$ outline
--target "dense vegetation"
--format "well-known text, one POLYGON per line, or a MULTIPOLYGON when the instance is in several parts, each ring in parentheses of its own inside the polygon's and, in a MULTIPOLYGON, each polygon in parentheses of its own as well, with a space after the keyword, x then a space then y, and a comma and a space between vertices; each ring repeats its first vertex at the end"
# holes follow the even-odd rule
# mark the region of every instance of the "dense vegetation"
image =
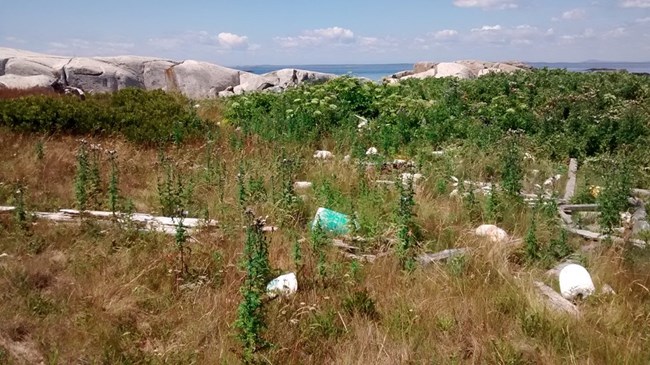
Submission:
MULTIPOLYGON (((55 95, 0 94, 0 205, 14 205, 16 210, 0 214, 0 319, 0 363, 208 364, 245 362, 282 364, 337 363, 644 364, 650 357, 650 250, 606 241, 596 244, 565 232, 557 215, 557 198, 563 193, 568 157, 580 159, 576 202, 597 203, 601 211, 572 214, 577 227, 616 233, 622 224, 619 213, 633 209, 628 200, 631 187, 650 188, 650 80, 625 73, 582 74, 551 70, 509 74, 496 74, 465 81, 453 79, 408 80, 394 85, 379 85, 348 78, 271 93, 248 94, 227 99, 194 101, 157 91, 123 90, 111 95, 89 95, 85 100, 55 95), (578 318, 548 309, 535 289, 535 280, 557 289, 557 280, 546 271, 565 259, 582 264, 591 273, 598 292, 578 304, 578 318), (145 231, 129 218, 134 211, 175 216, 177 222, 186 216, 217 219, 218 227, 189 232, 179 223, 173 235, 145 231), (331 245, 333 236, 311 221, 320 206, 344 213, 353 220, 344 243, 355 246, 356 259, 331 245), (31 212, 73 207, 104 210, 116 214, 103 221, 85 217, 58 224, 34 217, 31 212), (295 271, 299 284, 296 294, 271 300, 264 294, 269 278, 295 271), (496 223, 514 239, 503 245, 471 233, 481 223, 496 223), (467 247, 467 253, 425 267, 415 260, 421 253, 467 247), (313 159, 315 148, 334 152, 332 160, 313 159), (524 202, 520 192, 540 194, 537 200, 524 202), (293 185, 297 181, 312 181, 310 189, 293 185), (544 181, 558 173, 563 178, 545 185, 544 181), (601 290, 607 283, 617 292, 613 295, 601 290), (364 261, 364 255, 376 255, 374 262, 364 261), (369 147, 376 147, 379 153, 366 155, 369 147)), ((648 233, 624 237, 649 240, 648 233)))
POLYGON ((648 78, 624 73, 602 73, 596 74, 574 73, 558 70, 538 70, 534 72, 520 72, 512 75, 492 74, 473 80, 442 79, 408 80, 392 85, 379 85, 350 78, 341 78, 317 87, 307 86, 290 90, 281 94, 255 94, 230 98, 227 117, 250 133, 254 133, 268 140, 317 142, 324 136, 333 136, 341 148, 350 144, 354 146, 375 146, 390 153, 414 146, 438 147, 457 142, 486 146, 497 143, 508 130, 521 130, 548 156, 555 159, 592 156, 605 152, 614 152, 626 145, 633 149, 649 144, 650 128, 647 119, 650 108, 650 82, 648 78), (359 134, 356 127, 360 120, 357 115, 371 121, 365 133, 359 134))
POLYGON ((149 92, 137 89, 125 89, 112 94, 89 95, 84 101, 74 96, 30 95, 24 97, 0 99, 0 124, 17 131, 49 133, 61 133, 79 135, 105 135, 120 134, 134 142, 155 144, 171 141, 178 142, 184 138, 200 135, 207 127, 196 114, 189 101, 182 96, 169 94, 159 90, 149 92))

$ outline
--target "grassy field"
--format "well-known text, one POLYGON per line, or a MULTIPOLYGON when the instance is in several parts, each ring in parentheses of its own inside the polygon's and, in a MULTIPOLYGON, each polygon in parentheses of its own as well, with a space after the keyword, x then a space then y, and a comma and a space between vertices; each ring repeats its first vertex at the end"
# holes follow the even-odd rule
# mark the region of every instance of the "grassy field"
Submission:
MULTIPOLYGON (((130 91, 113 96, 91 96, 83 102, 67 97, 2 94, 0 111, 0 205, 24 205, 27 215, 0 212, 0 255, 0 332, 0 364, 228 364, 244 362, 283 364, 463 364, 648 364, 650 351, 650 251, 628 244, 596 243, 562 233, 555 200, 563 195, 569 157, 580 158, 576 202, 601 204, 604 216, 609 206, 631 211, 633 207, 616 203, 629 195, 629 188, 649 188, 647 143, 650 129, 650 85, 647 78, 623 74, 583 75, 542 70, 526 74, 495 75, 471 81, 423 80, 396 86, 369 85, 345 78, 322 85, 303 87, 276 94, 247 95, 224 100, 190 101, 176 95, 130 91), (298 292, 259 303, 259 348, 247 355, 238 322, 251 268, 244 263, 251 234, 249 210, 279 230, 265 233, 270 271, 262 281, 284 273, 297 272, 298 292), (218 227, 205 227, 186 238, 139 230, 132 222, 81 218, 62 223, 33 218, 28 212, 76 208, 110 210, 110 176, 117 176, 117 210, 168 215, 184 210, 188 216, 218 220, 218 227), (546 271, 567 258, 583 264, 592 276, 597 293, 578 303, 579 317, 548 309, 533 283, 541 280, 559 292, 557 279, 546 271), (358 223, 347 242, 378 258, 373 263, 352 259, 308 227, 318 207, 325 207, 353 216, 358 223), (461 247, 471 249, 467 254, 425 266, 405 267, 403 257, 461 247), (552 197, 532 207, 507 189, 539 194, 546 178, 557 174, 563 178, 546 188, 552 197), (482 223, 495 223, 513 237, 512 243, 497 243, 472 233, 482 223), (402 172, 423 174, 414 185, 412 211, 400 204, 409 193, 400 188, 402 172), (500 186, 491 195, 454 185, 452 177, 500 186), (313 159, 315 149, 331 150, 333 159, 313 159), (312 188, 292 189, 294 181, 311 181, 312 188), (413 161, 411 167, 392 166, 396 158, 413 161), (376 156, 364 154, 373 145, 380 151, 376 156), (165 104, 164 118, 152 112, 165 104), (413 245, 400 257, 405 241, 413 245), (616 294, 601 292, 606 283, 616 294), (601 194, 593 194, 591 186, 601 186, 601 194)), ((573 217, 582 228, 605 229, 606 220, 586 214, 573 217)))

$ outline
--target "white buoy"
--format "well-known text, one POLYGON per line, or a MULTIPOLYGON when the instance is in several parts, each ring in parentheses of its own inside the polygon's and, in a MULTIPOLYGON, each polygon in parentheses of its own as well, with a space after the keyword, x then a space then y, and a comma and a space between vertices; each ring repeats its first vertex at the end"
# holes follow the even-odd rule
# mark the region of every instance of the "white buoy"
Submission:
POLYGON ((585 268, 577 264, 570 264, 561 269, 559 275, 560 293, 565 299, 573 301, 578 298, 582 298, 583 299, 594 293, 595 288, 590 275, 585 268))
POLYGON ((294 182, 294 188, 297 189, 307 189, 312 187, 312 182, 306 181, 298 181, 294 182))
POLYGON ((269 282, 266 288, 267 293, 272 297, 279 295, 283 295, 287 296, 295 293, 298 289, 298 284, 297 279, 295 273, 291 273, 285 274, 278 277, 269 282))
POLYGON ((490 238, 491 241, 496 242, 503 242, 507 241, 509 237, 505 230, 500 228, 495 225, 487 224, 483 224, 476 228, 475 234, 479 236, 484 236, 490 238))

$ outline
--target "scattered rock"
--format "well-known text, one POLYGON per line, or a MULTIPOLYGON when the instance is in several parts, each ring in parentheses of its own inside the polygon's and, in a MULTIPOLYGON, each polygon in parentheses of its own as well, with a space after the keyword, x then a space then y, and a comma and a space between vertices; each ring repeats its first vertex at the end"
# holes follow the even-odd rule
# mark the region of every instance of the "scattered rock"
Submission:
POLYGON ((483 224, 476 228, 475 233, 476 235, 481 236, 487 237, 493 242, 506 242, 509 238, 508 234, 504 230, 500 228, 495 225, 487 224, 483 224))
POLYGON ((376 147, 370 147, 366 152, 366 154, 367 156, 376 155, 378 154, 378 151, 376 147))
POLYGON ((605 295, 615 295, 616 293, 612 287, 608 284, 604 284, 601 288, 601 293, 605 295))
POLYGON ((316 150, 313 156, 314 158, 319 159, 330 159, 334 157, 334 156, 330 151, 324 150, 316 150))

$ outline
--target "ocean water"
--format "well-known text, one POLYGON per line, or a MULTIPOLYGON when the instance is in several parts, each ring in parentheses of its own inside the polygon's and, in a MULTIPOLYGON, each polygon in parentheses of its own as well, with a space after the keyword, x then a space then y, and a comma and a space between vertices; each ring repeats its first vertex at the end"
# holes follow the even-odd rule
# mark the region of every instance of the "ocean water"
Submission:
MULTIPOLYGON (((273 71, 285 68, 294 68, 340 75, 349 75, 359 77, 364 77, 376 81, 378 81, 385 77, 404 70, 412 70, 413 63, 395 63, 393 64, 319 64, 309 65, 266 65, 244 66, 235 66, 235 68, 258 74, 262 74, 273 71)), ((592 69, 604 69, 626 70, 632 73, 650 73, 650 62, 595 62, 563 63, 529 62, 530 65, 536 68, 565 69, 569 71, 583 72, 592 69)))

